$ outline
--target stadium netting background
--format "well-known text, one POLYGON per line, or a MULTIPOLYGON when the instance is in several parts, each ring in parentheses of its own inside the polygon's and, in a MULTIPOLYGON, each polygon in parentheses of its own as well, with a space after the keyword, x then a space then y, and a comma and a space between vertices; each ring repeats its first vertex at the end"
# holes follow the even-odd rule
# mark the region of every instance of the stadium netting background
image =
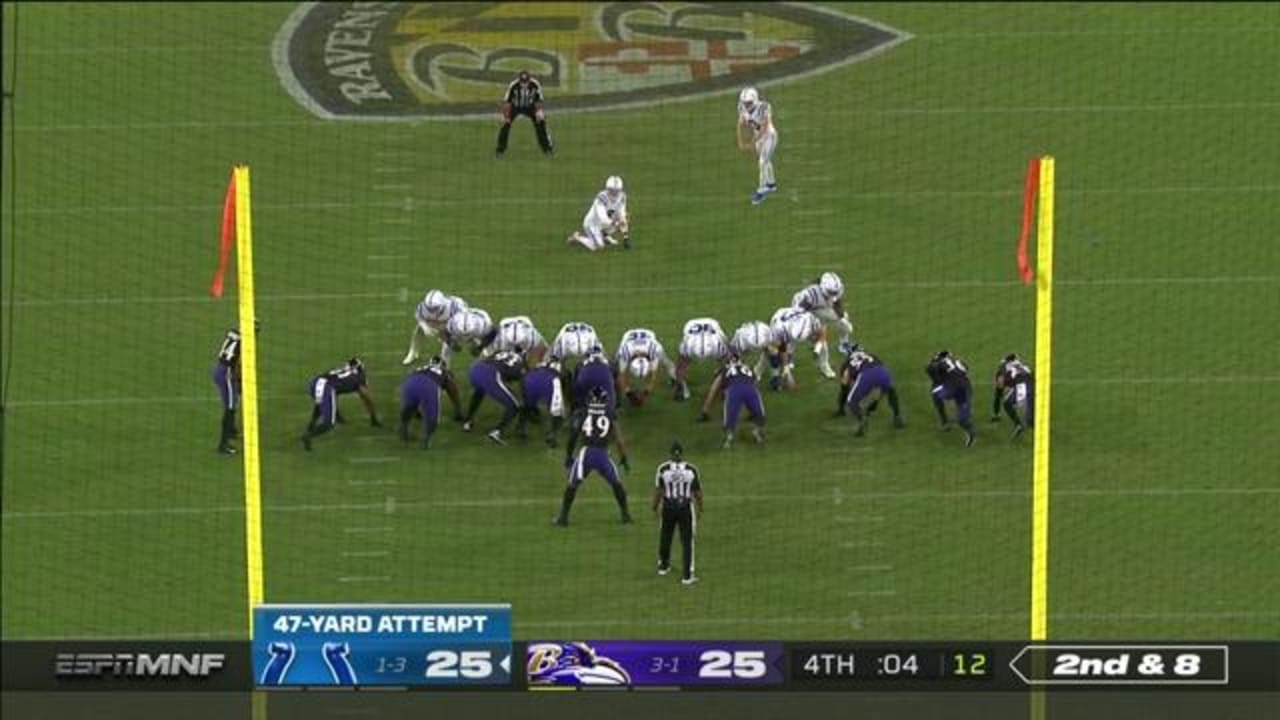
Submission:
POLYGON ((242 462, 215 454, 220 410, 209 375, 222 334, 236 322, 235 282, 221 301, 207 295, 231 164, 249 163, 253 176, 267 600, 274 602, 512 602, 517 637, 1018 638, 1028 629, 1031 438, 1010 442, 1010 423, 989 424, 992 371, 1005 352, 1033 353, 1034 289, 1019 284, 1013 262, 1027 158, 1056 156, 1058 222, 1050 635, 1082 638, 1275 637, 1280 634, 1276 417, 1280 199, 1280 5, 829 5, 854 20, 758 12, 686 17, 684 37, 653 36, 670 18, 628 7, 621 38, 602 35, 597 7, 503 4, 469 20, 465 9, 413 6, 375 28, 315 29, 292 4, 4 4, 3 224, 3 637, 242 637, 246 631, 242 462), (893 432, 882 409, 859 440, 805 348, 797 359, 798 390, 766 394, 769 443, 721 451, 716 423, 693 423, 711 369, 694 367, 695 402, 675 403, 664 383, 647 407, 622 414, 633 470, 625 479, 637 524, 619 526, 606 484, 588 480, 566 531, 549 526, 564 487, 563 454, 537 442, 493 448, 480 432, 497 418, 488 401, 471 435, 446 419, 430 452, 399 442, 393 428, 414 306, 427 288, 445 289, 494 316, 529 315, 548 339, 568 320, 592 322, 611 353, 626 328, 652 327, 673 355, 686 319, 712 315, 730 332, 745 320, 766 320, 802 286, 827 269, 843 276, 856 336, 894 371, 909 427, 893 432), (487 114, 480 119, 383 122, 318 118, 287 90, 274 47, 293 28, 301 77, 368 81, 355 53, 370 51, 383 78, 409 78, 408 112, 471 100, 487 114), (707 514, 698 524, 697 588, 654 576, 657 527, 647 510, 654 470, 675 437, 704 474, 707 514), (385 429, 371 428, 353 396, 341 401, 348 421, 306 454, 297 441, 310 416, 309 379, 355 355, 365 358, 385 429), (517 120, 506 159, 493 158, 497 100, 520 65, 546 77, 548 53, 560 61, 561 80, 545 85, 555 159, 539 155, 528 120, 517 120), (756 82, 775 111, 779 192, 752 208, 755 163, 734 148, 736 89, 756 82), (971 365, 978 445, 937 430, 923 365, 945 347, 971 365), (564 244, 608 174, 627 182, 635 248, 591 254, 564 244), (759 56, 781 59, 812 51, 804 70, 867 53, 855 63, 769 82, 759 56), (479 52, 525 47, 544 54, 494 60, 483 77, 483 55, 456 50, 413 64, 410 51, 447 40, 479 52), (634 106, 569 113, 582 95, 614 90, 634 106), (676 101, 677 93, 701 91, 734 69, 722 92, 676 101))

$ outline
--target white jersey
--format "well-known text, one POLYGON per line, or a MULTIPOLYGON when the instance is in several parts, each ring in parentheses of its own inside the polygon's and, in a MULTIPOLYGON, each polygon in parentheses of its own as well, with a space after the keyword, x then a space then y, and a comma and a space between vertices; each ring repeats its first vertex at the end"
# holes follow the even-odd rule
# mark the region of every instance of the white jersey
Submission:
POLYGON ((643 328, 635 328, 624 333, 618 347, 616 354, 616 361, 619 368, 626 368, 634 357, 644 357, 653 361, 655 367, 666 358, 666 354, 662 345, 653 331, 643 328))
POLYGON ((601 190, 596 196, 587 217, 589 223, 598 226, 609 226, 617 223, 626 224, 627 220, 627 197, 625 191, 619 191, 611 197, 611 193, 607 190, 601 190))
POLYGON ((584 357, 589 353, 592 347, 600 345, 596 332, 590 324, 582 322, 571 322, 562 326, 552 344, 551 353, 554 357, 564 360, 570 358, 584 357))
POLYGON ((468 304, 461 298, 457 296, 444 295, 446 301, 444 305, 434 311, 428 307, 427 299, 434 291, 428 291, 415 310, 415 316, 418 321, 437 327, 444 327, 453 316, 468 309, 468 304))
POLYGON ((834 312, 834 305, 842 299, 843 293, 833 298, 827 295, 818 284, 812 284, 796 292, 792 299, 792 306, 802 308, 811 312, 817 312, 823 310, 828 310, 834 312))
POLYGON ((525 353, 533 350, 546 347, 546 341, 531 321, 527 316, 514 316, 505 318, 499 322, 497 334, 491 347, 492 352, 514 352, 518 346, 525 353))
POLYGON ((771 105, 766 101, 761 99, 754 103, 750 110, 746 109, 740 101, 738 105, 738 115, 752 130, 753 134, 753 140, 758 141, 771 134, 776 132, 772 122, 771 105))
POLYGON ((773 343, 773 334, 769 325, 759 321, 751 321, 741 325, 735 332, 730 342, 731 349, 739 354, 764 350, 773 343))
POLYGON ((696 318, 686 323, 683 330, 683 336, 680 347, 680 354, 684 357, 703 360, 720 358, 728 353, 728 342, 718 322, 711 318, 696 318))
POLYGON ((778 309, 771 319, 770 326, 774 342, 791 344, 810 340, 820 326, 820 321, 810 312, 801 308, 792 306, 778 309))
POLYGON ((474 308, 468 308, 454 314, 450 317, 446 326, 446 331, 451 340, 456 341, 465 340, 480 343, 493 329, 491 317, 486 311, 474 308))

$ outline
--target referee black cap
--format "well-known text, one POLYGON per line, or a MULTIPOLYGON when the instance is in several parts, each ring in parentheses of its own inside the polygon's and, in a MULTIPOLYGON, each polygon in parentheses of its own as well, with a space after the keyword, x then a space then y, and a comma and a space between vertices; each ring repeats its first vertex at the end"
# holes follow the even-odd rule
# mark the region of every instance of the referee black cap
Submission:
POLYGON ((674 458, 680 458, 683 453, 683 447, 679 440, 675 440, 672 444, 670 450, 670 455, 674 458))
POLYGON ((520 83, 525 83, 529 82, 530 78, 530 73, 526 70, 521 70, 518 75, 518 79, 520 83))

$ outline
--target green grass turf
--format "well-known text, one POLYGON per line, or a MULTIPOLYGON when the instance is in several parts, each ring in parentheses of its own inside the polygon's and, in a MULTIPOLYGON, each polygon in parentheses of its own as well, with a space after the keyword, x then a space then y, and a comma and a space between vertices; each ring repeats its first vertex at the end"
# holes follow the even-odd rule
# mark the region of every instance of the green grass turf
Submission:
POLYGON ((1268 544, 1280 515, 1274 412, 1280 209, 1280 6, 860 5, 853 12, 913 33, 915 39, 863 64, 768 89, 782 137, 776 165, 783 191, 758 209, 746 204, 755 166, 733 153, 732 97, 588 115, 551 115, 559 157, 537 158, 529 125, 517 124, 508 160, 492 160, 493 123, 359 124, 314 121, 279 88, 267 49, 290 5, 35 4, 21 8, 16 145, 18 184, 15 249, 6 231, 5 312, 16 301, 3 455, 3 637, 244 634, 245 608, 241 464, 213 454, 219 410, 207 373, 235 305, 206 299, 228 166, 241 160, 253 166, 268 600, 279 602, 512 602, 518 637, 1014 638, 1027 632, 1031 453, 986 425, 973 451, 935 430, 922 367, 930 352, 949 346, 975 367, 978 418, 989 409, 988 374, 1005 351, 1032 352, 1034 292, 1014 284, 1013 251, 1025 159, 1043 151, 1058 157, 1058 255, 1050 630, 1061 638, 1280 636, 1280 561, 1268 544), (674 351, 684 319, 713 314, 727 327, 768 316, 806 279, 828 268, 843 273, 858 335, 896 371, 910 428, 894 434, 881 418, 860 442, 829 418, 832 390, 802 356, 798 393, 768 396, 770 444, 720 452, 714 427, 693 424, 694 408, 660 397, 624 420, 635 472, 626 479, 640 523, 622 528, 599 479, 584 487, 568 532, 549 527, 563 484, 559 453, 532 446, 495 449, 447 424, 426 455, 370 428, 348 401, 350 422, 305 455, 295 440, 308 418, 307 378, 358 352, 368 358, 382 414, 390 419, 413 305, 426 287, 443 287, 498 316, 529 313, 546 335, 568 320, 591 320, 611 347, 628 326, 652 326, 674 351), (706 475, 707 513, 699 525, 698 588, 652 576, 656 528, 645 510, 652 470, 675 435, 706 475), (590 256, 562 247, 605 174, 623 174, 632 201, 637 250, 590 256))

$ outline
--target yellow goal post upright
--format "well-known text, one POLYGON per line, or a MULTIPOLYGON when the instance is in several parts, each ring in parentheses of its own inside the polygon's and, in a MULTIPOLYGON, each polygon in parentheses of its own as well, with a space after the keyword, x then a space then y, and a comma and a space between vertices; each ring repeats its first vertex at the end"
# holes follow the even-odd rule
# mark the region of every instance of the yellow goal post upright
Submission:
MULTIPOLYGON (((1034 369, 1036 373, 1033 466, 1031 575, 1029 640, 1034 644, 1048 640, 1050 483, 1053 291, 1054 273, 1055 159, 1047 155, 1040 158, 1039 173, 1036 257, 1036 308, 1034 369)), ((1035 688, 1031 695, 1031 717, 1035 720, 1042 720, 1047 716, 1043 689, 1035 688)))
POLYGON ((241 331, 241 369, 242 383, 241 402, 243 421, 243 469, 245 513, 246 572, 248 637, 252 641, 254 608, 264 602, 264 576, 257 374, 255 290, 254 285, 250 169, 246 164, 234 167, 236 247, 237 251, 238 320, 241 331))

